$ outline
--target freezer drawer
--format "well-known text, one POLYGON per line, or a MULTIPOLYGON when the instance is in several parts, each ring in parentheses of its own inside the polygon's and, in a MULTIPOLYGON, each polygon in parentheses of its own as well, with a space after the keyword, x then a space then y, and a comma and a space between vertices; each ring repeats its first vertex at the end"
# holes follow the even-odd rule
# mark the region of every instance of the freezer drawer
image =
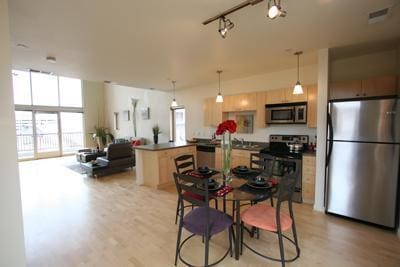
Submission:
POLYGON ((333 142, 332 152, 328 170, 328 179, 327 212, 341 215, 389 227, 395 227, 397 193, 399 164, 399 157, 400 145, 347 142, 333 142))
POLYGON ((333 136, 329 136, 334 140, 351 141, 378 142, 395 143, 400 143, 400 104, 397 98, 393 98, 389 99, 369 100, 357 101, 335 102, 330 103, 329 110, 332 121, 333 136))

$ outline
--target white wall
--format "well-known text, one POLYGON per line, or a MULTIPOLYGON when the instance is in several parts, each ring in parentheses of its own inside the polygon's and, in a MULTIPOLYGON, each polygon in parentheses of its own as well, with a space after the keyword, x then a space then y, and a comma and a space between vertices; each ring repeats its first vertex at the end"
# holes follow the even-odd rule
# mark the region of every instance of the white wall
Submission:
POLYGON ((0 158, 0 212, 1 216, 0 223, 0 266, 12 266, 14 267, 25 266, 25 254, 22 215, 21 198, 17 159, 14 108, 11 75, 11 71, 10 40, 9 31, 8 8, 6 0, 0 0, 0 98, 1 102, 0 107, 0 126, 1 132, 0 145, 1 149, 0 158))
POLYGON ((139 99, 136 110, 137 134, 137 138, 145 138, 147 143, 152 143, 153 141, 152 127, 156 124, 158 124, 162 132, 159 136, 159 143, 167 142, 169 141, 170 113, 170 106, 172 99, 171 93, 169 93, 153 90, 143 89, 111 84, 106 84, 105 89, 104 101, 105 103, 105 125, 111 129, 116 138, 129 138, 134 136, 132 116, 133 108, 131 102, 131 98, 139 99), (140 115, 140 109, 150 107, 150 120, 143 120, 140 115), (113 130, 114 120, 114 112, 119 112, 119 130, 113 130), (123 121, 123 110, 129 110, 131 116, 130 121, 123 121))
POLYGON ((88 134, 93 132, 96 125, 100 126, 104 126, 104 82, 97 82, 82 80, 83 99, 84 107, 84 118, 85 116, 84 126, 86 135, 85 138, 85 147, 95 147, 92 137, 88 134))
MULTIPOLYGON (((215 132, 215 128, 203 127, 203 102, 205 98, 211 97, 215 97, 218 92, 218 84, 215 83, 177 91, 176 96, 178 102, 186 107, 186 136, 189 138, 193 137, 210 138, 212 133, 215 132)), ((223 72, 222 75, 222 95, 229 95, 247 92, 254 92, 280 88, 291 87, 296 83, 296 69, 289 69, 283 71, 275 72, 227 81, 223 81, 223 72)), ((315 129, 310 129, 304 126, 285 125, 287 126, 270 126, 266 128, 255 129, 254 134, 236 134, 235 137, 243 138, 250 141, 260 141, 264 142, 268 140, 270 134, 301 134, 310 135, 313 141, 316 131, 315 129)), ((300 67, 300 79, 303 84, 317 84, 317 65, 300 67)))
POLYGON ((389 75, 393 75, 398 73, 397 66, 397 53, 396 49, 390 49, 377 52, 343 58, 339 59, 335 59, 331 60, 330 65, 330 81, 343 81, 354 80, 373 77, 376 76, 389 75))

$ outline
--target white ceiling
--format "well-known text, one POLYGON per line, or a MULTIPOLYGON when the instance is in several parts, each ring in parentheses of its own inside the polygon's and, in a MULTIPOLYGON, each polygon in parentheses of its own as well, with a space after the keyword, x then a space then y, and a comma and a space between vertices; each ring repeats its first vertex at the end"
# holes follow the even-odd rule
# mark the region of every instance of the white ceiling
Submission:
POLYGON ((270 20, 266 18, 266 1, 254 6, 249 6, 227 17, 235 23, 234 29, 229 32, 226 39, 222 39, 217 32, 218 21, 203 27, 203 21, 243 1, 241 0, 120 0, 116 1, 102 0, 67 0, 63 1, 45 0, 9 0, 11 32, 13 45, 12 52, 14 68, 30 68, 54 72, 63 75, 98 81, 111 80, 123 85, 168 90, 172 87, 167 78, 178 80, 177 88, 183 88, 217 81, 216 69, 224 69, 222 79, 231 79, 280 70, 296 66, 296 58, 285 50, 305 50, 301 60, 302 65, 316 63, 316 51, 321 48, 344 46, 400 38, 400 8, 398 0, 282 0, 282 5, 287 12, 287 17, 270 20), (383 22, 371 25, 367 24, 368 12, 394 5, 390 18, 383 22), (48 54, 57 57, 57 64, 48 63, 45 59, 48 54), (16 47, 18 43, 26 44, 30 49, 16 47))

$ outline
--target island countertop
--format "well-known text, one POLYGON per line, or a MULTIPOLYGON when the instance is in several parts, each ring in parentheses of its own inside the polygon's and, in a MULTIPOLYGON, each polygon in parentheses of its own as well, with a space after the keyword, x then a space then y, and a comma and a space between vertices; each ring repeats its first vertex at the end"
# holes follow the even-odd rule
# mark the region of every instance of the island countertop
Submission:
POLYGON ((195 146, 197 145, 192 143, 186 142, 168 142, 170 143, 153 144, 136 146, 135 149, 142 150, 155 151, 171 149, 179 148, 184 147, 195 146))

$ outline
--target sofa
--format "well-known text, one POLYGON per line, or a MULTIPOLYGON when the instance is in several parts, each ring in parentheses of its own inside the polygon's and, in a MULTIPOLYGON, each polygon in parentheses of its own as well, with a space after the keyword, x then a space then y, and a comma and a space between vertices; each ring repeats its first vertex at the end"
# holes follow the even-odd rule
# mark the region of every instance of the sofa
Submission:
POLYGON ((130 143, 121 143, 119 144, 110 144, 107 149, 106 155, 101 157, 97 157, 95 164, 90 163, 86 163, 82 164, 88 175, 92 176, 103 175, 107 174, 121 171, 127 168, 132 168, 135 164, 135 156, 132 147, 130 143))
POLYGON ((119 144, 110 144, 108 147, 106 156, 100 157, 97 158, 97 162, 102 165, 106 165, 110 168, 124 168, 133 167, 134 165, 134 160, 135 160, 131 144, 129 143, 121 143, 119 144))

